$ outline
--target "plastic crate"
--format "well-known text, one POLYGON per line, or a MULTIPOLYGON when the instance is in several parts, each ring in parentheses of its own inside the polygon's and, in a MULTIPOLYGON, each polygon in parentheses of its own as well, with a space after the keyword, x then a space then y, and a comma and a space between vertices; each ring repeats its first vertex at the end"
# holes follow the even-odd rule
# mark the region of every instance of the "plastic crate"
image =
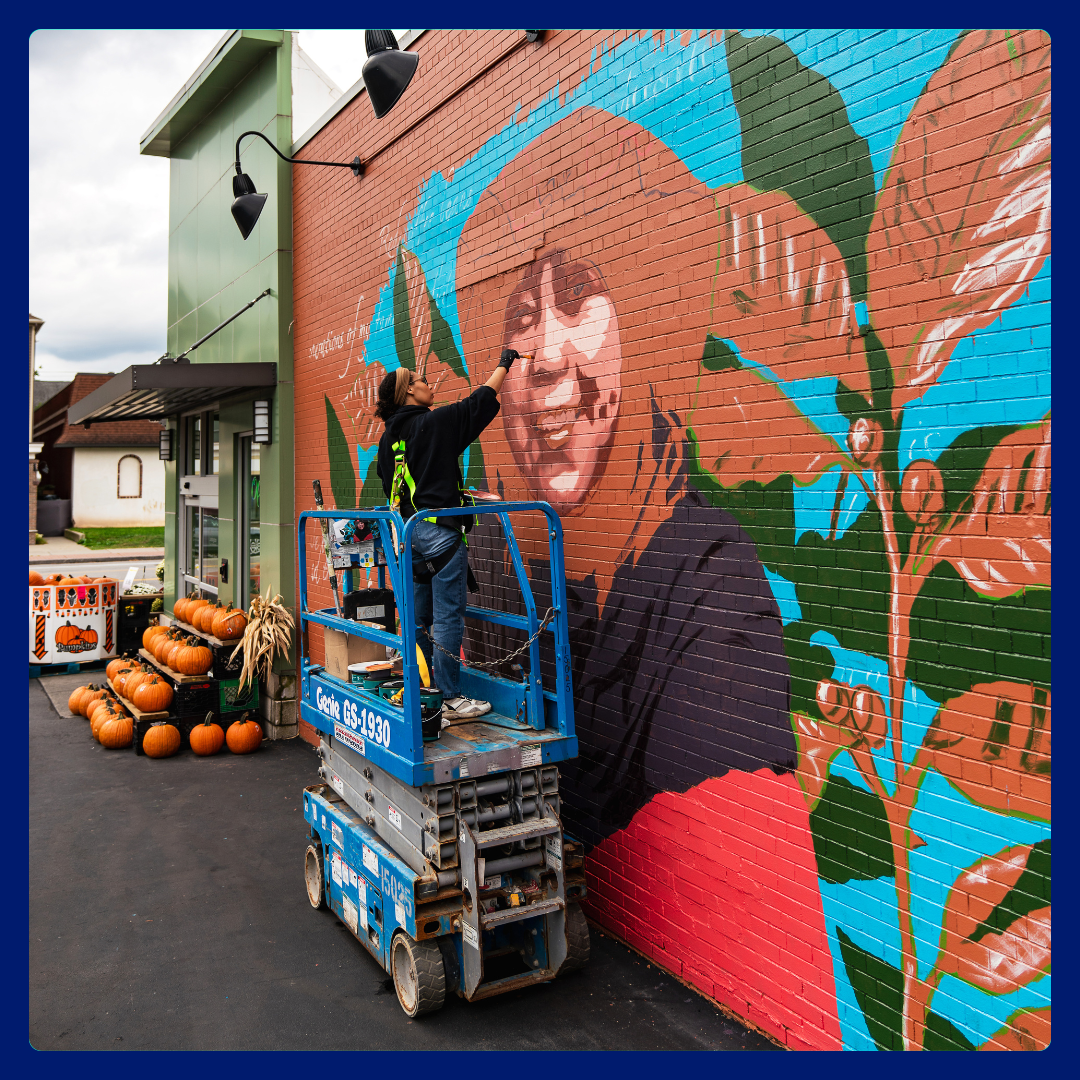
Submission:
POLYGON ((209 645, 213 654, 214 660, 212 669, 215 676, 220 679, 233 678, 238 678, 243 666, 243 653, 239 652, 234 659, 230 659, 238 643, 234 641, 223 645, 209 645))
POLYGON ((197 716, 202 720, 208 712, 219 713, 219 703, 218 680, 211 678, 194 683, 186 683, 174 684, 174 697, 170 713, 171 717, 197 716))
POLYGON ((259 688, 257 683, 248 684, 241 692, 239 678, 219 680, 218 685, 219 692, 218 711, 222 714, 247 711, 257 709, 259 701, 259 688))
POLYGON ((149 595, 118 596, 117 631, 117 653, 122 654, 136 651, 142 646, 142 635, 152 621, 156 622, 157 613, 151 613, 151 606, 157 597, 149 595))

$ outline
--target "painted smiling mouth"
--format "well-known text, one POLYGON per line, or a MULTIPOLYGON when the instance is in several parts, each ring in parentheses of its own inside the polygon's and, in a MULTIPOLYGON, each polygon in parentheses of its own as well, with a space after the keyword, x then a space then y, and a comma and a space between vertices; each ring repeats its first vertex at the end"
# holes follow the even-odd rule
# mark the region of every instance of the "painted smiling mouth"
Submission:
POLYGON ((580 410, 574 409, 566 409, 547 414, 541 417, 537 426, 550 446, 557 447, 563 444, 569 437, 574 424, 580 416, 580 410))

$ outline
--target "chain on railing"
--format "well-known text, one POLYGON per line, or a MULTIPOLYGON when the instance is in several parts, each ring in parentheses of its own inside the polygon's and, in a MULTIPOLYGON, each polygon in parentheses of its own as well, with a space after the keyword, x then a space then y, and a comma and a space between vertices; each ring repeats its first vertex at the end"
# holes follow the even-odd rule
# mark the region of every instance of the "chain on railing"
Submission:
POLYGON ((540 634, 555 617, 555 611, 554 607, 549 607, 536 632, 520 647, 504 656, 491 661, 479 662, 461 661, 460 656, 456 656, 436 642, 423 626, 417 628, 434 647, 454 661, 461 663, 466 667, 474 669, 493 668, 510 661, 527 651, 538 638, 540 634))

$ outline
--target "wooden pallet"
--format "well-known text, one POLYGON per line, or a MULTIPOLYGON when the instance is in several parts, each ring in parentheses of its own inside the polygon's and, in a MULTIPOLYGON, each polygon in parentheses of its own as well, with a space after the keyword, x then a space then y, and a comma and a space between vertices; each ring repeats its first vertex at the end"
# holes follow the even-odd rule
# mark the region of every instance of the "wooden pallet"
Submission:
POLYGON ((190 683, 204 683, 214 678, 208 672, 201 675, 185 675, 175 671, 156 659, 148 650, 142 647, 139 651, 139 655, 163 673, 173 682, 178 685, 182 685, 190 683))
POLYGON ((168 719, 170 714, 168 710, 151 712, 145 712, 139 709, 128 699, 121 694, 117 689, 112 679, 108 679, 109 685, 115 695, 131 713, 135 719, 139 721, 150 722, 168 719))
POLYGON ((164 617, 170 620, 173 625, 192 635, 200 638, 212 645, 224 647, 231 646, 235 647, 243 638, 225 639, 220 639, 212 635, 202 632, 191 625, 180 620, 173 616, 165 615, 164 617))
POLYGON ((105 658, 82 661, 73 661, 41 665, 30 664, 29 678, 32 679, 44 676, 67 674, 78 674, 82 672, 91 672, 104 669, 109 662, 116 657, 105 658))

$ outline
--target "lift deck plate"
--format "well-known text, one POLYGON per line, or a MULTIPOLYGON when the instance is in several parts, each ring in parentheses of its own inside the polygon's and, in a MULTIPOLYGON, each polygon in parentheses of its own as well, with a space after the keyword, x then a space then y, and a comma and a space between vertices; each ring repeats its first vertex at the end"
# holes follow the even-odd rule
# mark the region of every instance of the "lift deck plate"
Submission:
POLYGON ((300 712, 304 721, 372 761, 411 787, 481 777, 487 774, 560 762, 578 756, 577 736, 563 736, 554 728, 538 730, 525 726, 515 729, 514 717, 494 712, 481 720, 457 724, 443 730, 439 739, 424 745, 422 764, 410 761, 409 733, 403 710, 361 688, 343 683, 320 670, 305 673, 300 712))

